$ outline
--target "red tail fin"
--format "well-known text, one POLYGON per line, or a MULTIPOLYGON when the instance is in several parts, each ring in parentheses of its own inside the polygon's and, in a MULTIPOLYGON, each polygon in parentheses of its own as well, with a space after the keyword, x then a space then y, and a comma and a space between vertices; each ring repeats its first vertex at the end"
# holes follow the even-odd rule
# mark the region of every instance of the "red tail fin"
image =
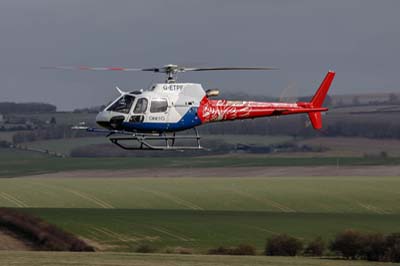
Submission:
MULTIPOLYGON (((317 91, 313 97, 310 103, 312 108, 318 108, 322 107, 322 105, 325 99, 327 94, 335 75, 335 72, 331 71, 329 71, 325 77, 317 91)), ((322 119, 321 112, 309 112, 308 115, 314 129, 321 129, 322 127, 322 119)))
POLYGON ((335 74, 335 72, 331 71, 329 71, 326 75, 320 86, 315 94, 312 99, 311 102, 312 107, 317 107, 315 108, 321 107, 324 101, 328 91, 334 78, 335 74))
POLYGON ((322 128, 322 119, 321 112, 309 112, 308 115, 310 120, 313 127, 313 128, 318 130, 322 128))

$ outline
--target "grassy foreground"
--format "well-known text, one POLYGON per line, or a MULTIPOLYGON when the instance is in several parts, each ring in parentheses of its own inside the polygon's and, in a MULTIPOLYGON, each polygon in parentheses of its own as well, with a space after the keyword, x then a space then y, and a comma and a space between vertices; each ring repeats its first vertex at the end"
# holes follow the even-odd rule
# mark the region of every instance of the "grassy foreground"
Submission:
MULTIPOLYGON (((290 266, 294 265, 305 266, 358 266, 389 265, 386 263, 382 263, 359 261, 350 261, 326 259, 294 257, 277 257, 255 256, 220 256, 188 255, 141 254, 123 253, 90 253, 48 252, 0 252, 0 265, 38 266, 47 265, 63 265, 86 266, 114 265, 117 266, 155 266, 161 265, 166 266, 184 266, 188 265, 193 266, 262 266, 290 266)), ((393 266, 399 264, 389 264, 393 266)))
POLYGON ((387 215, 371 214, 284 213, 233 211, 205 211, 183 210, 127 210, 80 209, 23 209, 44 219, 86 239, 99 250, 114 251, 134 251, 139 244, 148 244, 156 248, 161 252, 165 252, 169 248, 182 247, 192 249, 194 253, 206 253, 208 249, 220 246, 234 246, 244 243, 254 245, 260 253, 263 251, 267 238, 278 233, 286 233, 307 241, 317 236, 322 236, 327 240, 331 240, 335 233, 351 228, 364 231, 395 232, 400 232, 400 214, 387 215))
POLYGON ((169 247, 187 247, 203 254, 207 249, 222 245, 254 244, 260 252, 265 244, 266 238, 277 233, 286 233, 307 240, 319 235, 328 240, 339 231, 350 228, 366 231, 400 232, 400 206, 400 177, 289 177, 269 178, 54 178, 22 178, 0 179, 0 206, 19 207, 84 238, 88 240, 100 250, 117 251, 133 251, 140 243, 149 243, 162 251, 169 247))

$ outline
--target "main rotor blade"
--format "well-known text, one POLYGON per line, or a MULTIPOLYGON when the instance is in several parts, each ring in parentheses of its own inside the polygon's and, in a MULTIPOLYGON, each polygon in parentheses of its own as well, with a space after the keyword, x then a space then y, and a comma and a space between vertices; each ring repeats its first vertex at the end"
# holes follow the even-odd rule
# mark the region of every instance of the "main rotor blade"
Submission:
POLYGON ((184 71, 222 71, 239 70, 278 70, 278 68, 268 67, 207 67, 203 68, 184 68, 184 71))
POLYGON ((50 67, 41 67, 41 69, 51 69, 70 70, 79 70, 98 71, 150 71, 155 72, 155 70, 153 69, 145 69, 135 68, 115 67, 98 67, 78 66, 76 67, 72 66, 54 66, 50 67))
POLYGON ((75 70, 98 71, 144 71, 160 73, 165 73, 169 75, 174 74, 181 72, 192 71, 220 71, 243 70, 276 70, 279 68, 267 67, 203 67, 199 68, 193 67, 186 67, 175 65, 169 64, 171 65, 167 65, 157 68, 137 68, 115 67, 101 67, 79 66, 62 66, 40 67, 43 69, 52 69, 71 70, 75 70))

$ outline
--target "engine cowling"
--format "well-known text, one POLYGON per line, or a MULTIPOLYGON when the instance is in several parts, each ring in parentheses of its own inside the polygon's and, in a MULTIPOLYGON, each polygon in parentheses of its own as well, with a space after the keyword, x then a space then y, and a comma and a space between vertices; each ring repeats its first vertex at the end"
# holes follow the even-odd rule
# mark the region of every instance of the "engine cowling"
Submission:
POLYGON ((215 97, 219 95, 219 90, 217 89, 210 89, 206 91, 206 96, 209 97, 215 97))

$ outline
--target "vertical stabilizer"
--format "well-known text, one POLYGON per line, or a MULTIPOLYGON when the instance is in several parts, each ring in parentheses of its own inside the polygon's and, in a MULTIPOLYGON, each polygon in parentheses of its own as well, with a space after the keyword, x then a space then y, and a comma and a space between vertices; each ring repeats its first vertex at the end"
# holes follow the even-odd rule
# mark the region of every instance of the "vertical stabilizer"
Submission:
MULTIPOLYGON (((326 75, 320 86, 310 102, 311 108, 321 108, 330 87, 335 76, 335 72, 333 71, 329 71, 326 75)), ((308 115, 310 120, 313 127, 313 128, 318 130, 322 128, 322 119, 321 112, 319 111, 317 112, 309 112, 308 115)))
POLYGON ((335 76, 335 72, 331 71, 329 71, 326 75, 320 86, 317 91, 313 97, 311 101, 311 106, 316 108, 321 107, 325 99, 332 82, 335 76))

